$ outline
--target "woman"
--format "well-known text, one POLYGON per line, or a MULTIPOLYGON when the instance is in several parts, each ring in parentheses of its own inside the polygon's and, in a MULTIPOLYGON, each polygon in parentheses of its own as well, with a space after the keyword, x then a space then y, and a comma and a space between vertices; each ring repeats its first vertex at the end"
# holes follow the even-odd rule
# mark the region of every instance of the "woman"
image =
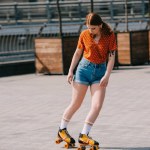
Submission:
POLYGON ((85 122, 78 139, 80 145, 84 146, 86 145, 97 146, 98 148, 99 143, 88 136, 91 129, 99 114, 103 104, 105 96, 106 88, 108 84, 109 78, 114 65, 115 57, 115 52, 117 48, 115 35, 111 29, 106 23, 102 21, 101 17, 95 13, 89 13, 86 17, 86 23, 87 29, 81 32, 80 36, 78 41, 77 48, 73 56, 68 75, 67 80, 72 86, 72 100, 70 104, 64 112, 58 133, 58 137, 68 143, 75 143, 75 141, 69 134, 67 130, 67 126, 74 113, 78 110, 82 103, 88 88, 90 85, 91 99, 91 107, 89 112, 85 120, 85 122), (75 75, 73 74, 75 67, 78 65, 75 75), (105 66, 107 61, 107 67, 105 66), (79 59, 83 56, 81 60, 79 59))

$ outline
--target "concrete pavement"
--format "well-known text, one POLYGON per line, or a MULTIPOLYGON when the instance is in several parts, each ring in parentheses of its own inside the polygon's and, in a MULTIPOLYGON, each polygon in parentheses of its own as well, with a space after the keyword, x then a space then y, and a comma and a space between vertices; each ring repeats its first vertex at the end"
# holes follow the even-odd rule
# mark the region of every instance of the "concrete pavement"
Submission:
MULTIPOLYGON (((59 150, 63 149, 63 144, 57 145, 55 143, 55 139, 63 112, 69 103, 71 96, 71 86, 66 81, 66 76, 60 75, 42 75, 31 74, 27 75, 24 75, 0 78, 0 150, 59 150)), ((102 110, 91 131, 91 136, 99 142, 102 150, 150 150, 150 65, 143 66, 135 66, 121 67, 117 70, 113 70, 107 90, 105 101, 102 110)), ((84 120, 90 108, 90 93, 89 90, 82 105, 79 110, 73 117, 68 127, 70 134, 77 140, 79 132, 80 132, 83 126, 84 120)))

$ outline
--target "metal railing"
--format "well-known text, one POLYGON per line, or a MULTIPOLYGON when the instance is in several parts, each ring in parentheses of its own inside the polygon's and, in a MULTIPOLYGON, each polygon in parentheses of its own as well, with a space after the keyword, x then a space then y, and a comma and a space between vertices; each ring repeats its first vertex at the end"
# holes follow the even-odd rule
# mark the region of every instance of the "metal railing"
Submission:
MULTIPOLYGON (((0 28, 0 64, 10 63, 16 61, 14 62, 27 61, 34 61, 34 39, 39 36, 46 37, 53 37, 60 36, 60 29, 59 20, 60 22, 59 13, 60 13, 61 17, 62 36, 69 35, 79 35, 80 30, 84 29, 85 27, 83 24, 86 14, 92 10, 98 13, 102 16, 103 20, 107 21, 111 26, 114 31, 125 31, 125 22, 126 18, 125 13, 125 1, 117 0, 114 1, 106 0, 105 1, 95 0, 92 6, 89 0, 83 2, 83 1, 60 1, 59 6, 60 12, 59 12, 56 3, 57 2, 30 3, 18 3, 4 4, 0 4, 0 21, 2 25, 0 28)), ((147 5, 149 5, 149 0, 141 0, 133 1, 129 0, 127 4, 127 10, 129 25, 129 30, 136 30, 136 28, 141 30, 146 29, 150 29, 148 24, 150 19, 149 17, 147 5)))
MULTIPOLYGON (((51 23, 58 22, 59 20, 58 11, 56 2, 52 2, 46 1, 48 2, 20 3, 14 3, 6 4, 8 3, 0 4, 0 23, 3 24, 20 24, 31 23, 29 24, 36 23, 44 22, 51 23)), ((91 1, 87 0, 88 1, 79 0, 81 1, 61 1, 59 2, 62 19, 62 21, 83 21, 85 18, 86 14, 92 10, 93 8, 93 11, 98 13, 102 16, 104 20, 116 20, 125 19, 125 1, 123 0, 114 0, 116 1, 108 0, 102 1, 98 0, 94 0, 92 5, 91 6, 91 1)), ((133 20, 134 19, 148 19, 149 17, 149 0, 128 0, 127 5, 128 18, 133 20)))
POLYGON ((9 62, 13 62, 28 61, 33 61, 34 59, 34 47, 33 43, 34 35, 11 35, 7 36, 0 36, 0 64, 4 64, 9 62))
MULTIPOLYGON (((0 64, 4 64, 18 62, 30 61, 34 61, 35 54, 34 52, 35 48, 34 39, 38 37, 60 37, 59 29, 59 25, 57 24, 49 25, 51 24, 44 24, 42 25, 30 25, 18 26, 14 26, 10 28, 9 26, 3 26, 1 30, 0 31, 0 64)), ((63 36, 67 36, 69 35, 71 36, 78 35, 80 24, 75 23, 71 24, 71 22, 68 26, 68 24, 64 24, 63 27, 63 32, 64 30, 63 36)))

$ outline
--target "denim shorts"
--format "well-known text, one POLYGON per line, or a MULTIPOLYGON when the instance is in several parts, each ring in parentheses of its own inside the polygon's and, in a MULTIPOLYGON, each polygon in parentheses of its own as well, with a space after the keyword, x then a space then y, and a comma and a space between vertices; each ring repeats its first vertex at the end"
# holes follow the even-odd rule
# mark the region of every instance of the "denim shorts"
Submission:
POLYGON ((95 64, 91 62, 84 58, 83 57, 79 63, 74 76, 74 80, 75 82, 87 85, 91 85, 97 83, 99 83, 101 79, 104 75, 106 71, 106 63, 99 64, 95 64))

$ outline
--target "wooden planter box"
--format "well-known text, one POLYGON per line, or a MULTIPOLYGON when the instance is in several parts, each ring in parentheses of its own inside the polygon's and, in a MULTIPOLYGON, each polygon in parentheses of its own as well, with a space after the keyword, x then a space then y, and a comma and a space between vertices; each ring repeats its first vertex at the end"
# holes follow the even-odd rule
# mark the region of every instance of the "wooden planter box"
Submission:
POLYGON ((35 41, 35 63, 36 73, 55 74, 61 74, 63 73, 62 56, 62 42, 60 38, 36 38, 35 41))
POLYGON ((37 73, 54 74, 68 74, 68 72, 71 62, 73 55, 76 49, 78 38, 78 36, 68 36, 62 38, 39 38, 35 39, 35 65, 36 71, 37 73), (63 46, 62 44, 63 41, 63 46))
POLYGON ((72 60, 73 55, 76 49, 78 40, 79 37, 77 36, 67 36, 63 38, 63 60, 64 74, 67 75, 69 70, 70 65, 72 60))
POLYGON ((118 61, 119 65, 139 65, 144 64, 149 61, 149 54, 148 37, 148 32, 147 30, 145 31, 133 31, 129 32, 117 33, 117 37, 118 51, 118 61))

